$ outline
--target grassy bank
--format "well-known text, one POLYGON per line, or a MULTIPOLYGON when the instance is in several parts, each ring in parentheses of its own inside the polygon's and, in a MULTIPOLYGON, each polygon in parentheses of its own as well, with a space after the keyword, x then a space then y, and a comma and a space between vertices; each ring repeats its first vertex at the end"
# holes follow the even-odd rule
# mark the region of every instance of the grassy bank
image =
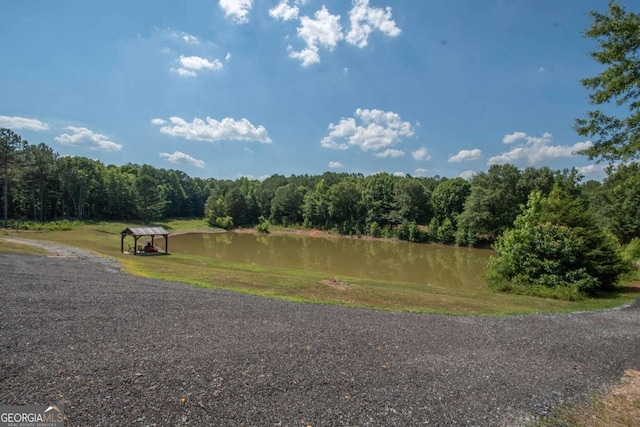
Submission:
POLYGON ((618 384, 601 394, 595 395, 585 402, 558 408, 550 415, 534 423, 529 427, 630 427, 639 425, 640 415, 640 371, 628 370, 618 384))
MULTIPOLYGON (((112 257, 120 261, 125 271, 139 276, 183 282, 200 287, 226 289, 244 293, 301 302, 335 304, 389 310, 480 315, 499 315, 538 312, 562 312, 610 308, 624 304, 640 296, 640 289, 632 286, 620 287, 616 292, 605 297, 574 302, 523 296, 493 293, 487 288, 476 291, 459 291, 399 282, 385 282, 347 277, 337 277, 315 272, 281 269, 237 263, 190 255, 175 253, 169 256, 149 257, 134 257, 120 253, 120 231, 132 224, 108 222, 80 225, 71 230, 27 232, 4 231, 7 235, 39 240, 46 240, 87 249, 101 255, 112 257)), ((201 220, 174 220, 156 224, 164 227, 171 233, 188 230, 207 230, 207 225, 201 220)), ((5 240, 1 246, 8 250, 19 250, 15 244, 7 244, 5 240)))

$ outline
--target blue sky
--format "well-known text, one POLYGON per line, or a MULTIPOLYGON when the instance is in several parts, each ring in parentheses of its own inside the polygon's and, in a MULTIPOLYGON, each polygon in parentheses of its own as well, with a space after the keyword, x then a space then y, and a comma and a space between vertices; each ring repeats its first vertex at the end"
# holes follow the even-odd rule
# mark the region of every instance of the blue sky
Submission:
POLYGON ((129 162, 185 171, 192 176, 234 179, 242 175, 258 179, 274 174, 319 174, 328 171, 370 174, 380 172, 428 176, 467 177, 504 161, 520 166, 578 167, 588 179, 601 179, 603 166, 571 153, 591 144, 573 131, 573 120, 589 110, 588 93, 578 80, 596 75, 601 69, 588 54, 596 45, 581 34, 589 26, 589 10, 607 10, 607 0, 461 0, 439 1, 383 0, 162 0, 146 1, 26 0, 4 2, 0 41, 4 64, 0 68, 0 127, 9 127, 32 143, 45 142, 62 155, 85 156, 118 166, 129 162))

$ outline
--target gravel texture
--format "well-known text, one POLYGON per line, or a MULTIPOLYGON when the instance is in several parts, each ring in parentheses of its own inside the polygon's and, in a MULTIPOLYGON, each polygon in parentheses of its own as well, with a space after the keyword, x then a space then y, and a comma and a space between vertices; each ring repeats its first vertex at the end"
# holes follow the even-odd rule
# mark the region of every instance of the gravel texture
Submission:
POLYGON ((640 305, 636 303, 623 309, 559 315, 531 315, 500 318, 463 317, 385 312, 324 305, 297 304, 216 290, 200 289, 183 284, 132 277, 121 272, 116 262, 82 251, 54 245, 48 247, 59 256, 43 257, 0 253, 0 403, 13 405, 62 403, 71 426, 401 426, 518 426, 549 411, 552 406, 569 402, 618 380, 626 369, 640 369, 640 305))

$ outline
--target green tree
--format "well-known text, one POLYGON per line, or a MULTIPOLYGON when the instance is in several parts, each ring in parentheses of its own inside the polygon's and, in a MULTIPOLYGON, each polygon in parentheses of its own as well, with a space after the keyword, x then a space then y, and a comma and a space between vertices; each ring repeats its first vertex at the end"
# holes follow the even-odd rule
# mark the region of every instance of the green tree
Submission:
POLYGON ((404 177, 398 179, 395 183, 394 188, 393 209, 390 217, 395 218, 395 222, 400 223, 405 220, 422 224, 426 224, 431 214, 430 195, 422 183, 417 179, 409 177, 404 177))
POLYGON ((594 60, 606 67, 599 75, 581 80, 582 85, 590 91, 589 97, 592 105, 607 105, 607 110, 620 113, 616 115, 598 110, 588 111, 585 118, 575 119, 575 129, 580 135, 595 139, 593 146, 583 151, 592 159, 597 158, 612 162, 620 160, 625 161, 638 158, 640 154, 640 102, 638 98, 640 94, 640 14, 628 12, 618 3, 611 1, 607 12, 591 11, 591 27, 585 32, 585 36, 595 40, 598 44, 598 49, 590 53, 594 60))
POLYGON ((23 168, 25 180, 29 185, 30 196, 34 222, 36 220, 44 221, 46 206, 46 199, 49 194, 47 190, 47 186, 54 171, 55 163, 58 156, 53 150, 44 143, 36 145, 27 145, 24 150, 25 163, 23 168))
POLYGON ((603 184, 597 187, 590 195, 593 208, 598 215, 602 224, 606 227, 618 238, 621 243, 628 244, 633 238, 640 237, 640 194, 640 164, 632 163, 628 165, 620 165, 615 169, 610 170, 603 184))
POLYGON ((490 167, 488 172, 475 175, 471 183, 471 192, 465 202, 464 212, 458 217, 458 228, 462 228, 462 235, 476 235, 475 241, 483 242, 492 242, 505 230, 511 227, 520 210, 520 205, 526 203, 527 195, 522 193, 518 188, 521 172, 514 165, 506 164, 504 165, 494 165, 490 167))
POLYGON ((278 188, 287 184, 287 180, 284 176, 275 174, 263 180, 255 190, 255 196, 260 208, 259 216, 263 216, 265 218, 269 218, 271 214, 271 203, 278 188))
POLYGON ((160 188, 155 178, 150 174, 142 173, 136 178, 135 185, 138 209, 140 219, 144 222, 152 221, 161 217, 163 213, 166 203, 160 188))
POLYGON ((355 179, 346 179, 330 187, 328 194, 328 213, 330 222, 336 225, 341 234, 351 234, 362 233, 364 226, 364 207, 362 203, 362 194, 355 179))
POLYGON ((3 198, 4 224, 6 228, 8 217, 9 182, 10 177, 9 174, 10 167, 14 162, 16 158, 16 152, 23 149, 26 145, 26 141, 23 141, 21 137, 15 133, 10 129, 4 128, 0 128, 0 160, 2 168, 3 178, 3 198))
POLYGON ((328 199, 327 197, 328 187, 323 177, 316 185, 314 189, 305 194, 302 206, 302 212, 305 226, 310 227, 326 228, 329 217, 328 210, 328 199))
POLYGON ((247 224, 249 219, 249 211, 245 196, 240 187, 236 187, 227 192, 224 200, 227 210, 227 215, 231 217, 234 225, 239 226, 247 224))
MULTIPOLYGON (((364 207, 366 205, 366 223, 370 224, 374 222, 378 223, 382 228, 386 227, 392 222, 391 217, 391 213, 394 207, 395 188, 395 177, 387 173, 379 173, 369 177, 364 180, 362 194, 364 207)), ((396 220, 394 224, 401 223, 396 220)))
POLYGON ((65 216, 70 215, 83 220, 86 216, 91 217, 96 211, 99 205, 103 205, 106 198, 104 191, 104 166, 101 162, 82 157, 62 157, 56 161, 56 172, 63 194, 63 211, 65 216))
POLYGON ((271 202, 271 209, 270 220, 277 224, 290 225, 300 223, 302 218, 301 211, 302 203, 304 195, 300 189, 293 183, 289 183, 277 189, 271 202))
POLYGON ((471 186, 469 182, 461 178, 455 178, 442 181, 436 186, 431 195, 431 203, 434 214, 438 219, 441 222, 448 218, 455 227, 457 223, 457 217, 463 211, 465 202, 471 191, 471 186))
POLYGON ((488 267, 487 278, 492 288, 503 291, 568 299, 578 299, 612 287, 627 267, 621 257, 615 239, 598 226, 582 200, 570 196, 557 185, 546 199, 538 192, 531 193, 527 204, 515 221, 514 228, 505 232, 496 240, 494 247, 500 258, 492 258, 488 267))

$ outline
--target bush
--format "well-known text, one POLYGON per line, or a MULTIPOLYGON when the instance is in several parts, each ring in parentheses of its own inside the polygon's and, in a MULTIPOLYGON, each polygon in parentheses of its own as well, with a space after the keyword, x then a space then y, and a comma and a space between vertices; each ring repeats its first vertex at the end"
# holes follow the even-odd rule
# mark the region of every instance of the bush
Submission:
POLYGON ((377 222, 372 222, 369 226, 369 235, 375 238, 378 238, 382 236, 382 230, 380 226, 377 222))
POLYGON ((623 254, 624 258, 630 261, 634 262, 640 260, 640 238, 635 237, 623 248, 623 254))
POLYGON ((226 216, 224 217, 209 217, 207 221, 209 226, 222 228, 226 230, 231 230, 234 226, 232 218, 230 216, 226 216))
POLYGON ((255 228, 257 232, 262 233, 269 233, 269 228, 270 224, 268 220, 266 220, 263 218, 261 218, 261 220, 259 224, 257 224, 255 228))
POLYGON ((589 213, 579 205, 571 201, 555 188, 547 199, 542 198, 539 193, 532 193, 528 203, 514 223, 514 229, 505 231, 496 241, 494 248, 501 257, 490 259, 486 278, 492 288, 499 291, 575 300, 615 286, 621 274, 627 272, 628 266, 620 255, 615 239, 596 226, 589 213))
POLYGON ((47 222, 28 221, 20 222, 13 222, 13 228, 16 229, 16 223, 20 230, 32 230, 40 231, 44 230, 53 231, 66 231, 75 229, 85 225, 85 221, 76 220, 70 221, 65 219, 62 220, 47 222))
POLYGON ((445 218, 441 225, 437 228, 437 240, 442 243, 453 243, 455 240, 455 230, 452 222, 449 218, 445 218))

